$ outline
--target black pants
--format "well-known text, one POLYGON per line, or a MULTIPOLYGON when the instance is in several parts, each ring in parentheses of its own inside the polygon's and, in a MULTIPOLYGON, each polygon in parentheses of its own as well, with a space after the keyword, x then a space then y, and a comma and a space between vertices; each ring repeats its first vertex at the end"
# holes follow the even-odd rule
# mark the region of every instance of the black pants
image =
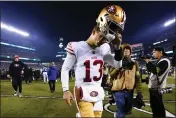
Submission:
POLYGON ((30 77, 29 78, 29 83, 31 83, 33 78, 32 76, 30 77))
POLYGON ((162 95, 159 94, 157 90, 150 90, 152 89, 149 90, 150 94, 150 104, 153 114, 153 118, 162 118, 166 117, 164 104, 163 103, 162 99, 162 95))
POLYGON ((26 84, 29 83, 33 82, 32 81, 32 77, 25 77, 25 80, 26 84))
POLYGON ((29 77, 24 77, 26 84, 28 83, 29 79, 29 77))
POLYGON ((12 86, 15 91, 17 91, 19 87, 19 94, 20 93, 22 93, 22 78, 20 77, 12 77, 12 86))
POLYGON ((101 86, 104 87, 106 86, 107 82, 108 75, 105 75, 103 74, 101 86))
POLYGON ((50 91, 53 92, 55 91, 55 80, 49 80, 49 83, 50 91))

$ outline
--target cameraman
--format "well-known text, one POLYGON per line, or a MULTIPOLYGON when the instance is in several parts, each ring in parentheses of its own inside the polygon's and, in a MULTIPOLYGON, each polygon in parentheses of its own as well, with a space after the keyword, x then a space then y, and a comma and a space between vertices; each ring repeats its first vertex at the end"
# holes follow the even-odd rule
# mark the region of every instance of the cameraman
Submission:
POLYGON ((144 107, 144 103, 142 99, 143 98, 142 93, 142 89, 140 76, 139 71, 139 67, 137 62, 131 59, 132 48, 131 47, 129 44, 124 44, 122 45, 123 53, 122 68, 118 69, 120 70, 115 70, 110 74, 113 80, 113 84, 111 90, 113 91, 115 99, 116 104, 118 108, 116 115, 117 118, 123 118, 126 116, 124 115, 130 114, 132 109, 133 97, 134 90, 136 87, 137 94, 136 99, 139 104, 140 109, 143 105, 144 107))
POLYGON ((151 59, 146 58, 145 61, 146 61, 146 65, 147 69, 150 73, 149 82, 148 89, 149 87, 150 99, 150 103, 153 114, 153 117, 166 117, 164 105, 162 99, 162 94, 160 94, 159 90, 166 87, 166 82, 168 75, 168 74, 170 67, 170 60, 165 57, 166 55, 163 48, 161 47, 157 47, 153 49, 153 55, 157 60, 156 64, 151 63, 151 59))

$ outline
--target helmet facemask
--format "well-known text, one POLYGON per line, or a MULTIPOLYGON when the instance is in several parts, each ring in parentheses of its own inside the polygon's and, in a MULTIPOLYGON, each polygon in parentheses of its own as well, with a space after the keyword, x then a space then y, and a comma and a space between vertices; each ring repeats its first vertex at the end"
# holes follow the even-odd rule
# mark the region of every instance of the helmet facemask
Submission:
POLYGON ((104 16, 104 18, 101 17, 101 19, 102 23, 98 22, 97 23, 97 24, 100 29, 100 30, 106 39, 109 44, 112 40, 114 40, 118 33, 122 33, 122 29, 121 26, 112 19, 109 17, 108 18, 109 15, 108 14, 104 16), (106 21, 103 21, 104 20, 106 21))

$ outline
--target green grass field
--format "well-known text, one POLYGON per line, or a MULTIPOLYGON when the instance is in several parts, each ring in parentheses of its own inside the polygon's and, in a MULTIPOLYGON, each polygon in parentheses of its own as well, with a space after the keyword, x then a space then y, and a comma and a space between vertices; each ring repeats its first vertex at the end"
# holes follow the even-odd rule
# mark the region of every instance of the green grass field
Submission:
MULTIPOLYGON (((24 84, 23 82, 23 96, 25 96, 21 98, 12 96, 14 92, 11 85, 11 82, 4 80, 2 81, 1 82, 1 117, 75 117, 76 111, 76 107, 74 103, 73 102, 72 106, 68 106, 62 98, 63 95, 61 87, 61 83, 59 82, 56 83, 56 92, 54 93, 50 93, 48 84, 44 84, 40 81, 33 81, 32 85, 24 84), (40 97, 49 97, 47 98, 38 98, 40 97), (56 97, 57 98, 52 98, 52 97, 56 97), (7 96, 2 96, 5 95, 7 96)), ((176 91, 175 88, 173 92, 169 94, 165 94, 163 98, 166 110, 172 114, 176 115, 176 98, 175 93, 176 91)), ((152 115, 144 112, 133 109, 132 114, 127 116, 128 117, 152 117, 152 115)), ((143 84, 143 92, 144 100, 146 100, 146 103, 149 103, 149 95, 148 91, 147 86, 146 84, 143 84)), ((113 117, 113 114, 105 110, 103 112, 103 117, 113 117)), ((175 79, 174 79, 170 77, 168 79, 168 84, 174 84, 175 86, 175 79)), ((117 110, 116 106, 109 106, 109 109, 114 112, 117 110)), ((151 112, 151 109, 149 105, 142 109, 151 112)), ((74 81, 70 81, 70 88, 72 89, 74 85, 74 81)), ((106 99, 104 103, 105 106, 108 102, 106 99)))

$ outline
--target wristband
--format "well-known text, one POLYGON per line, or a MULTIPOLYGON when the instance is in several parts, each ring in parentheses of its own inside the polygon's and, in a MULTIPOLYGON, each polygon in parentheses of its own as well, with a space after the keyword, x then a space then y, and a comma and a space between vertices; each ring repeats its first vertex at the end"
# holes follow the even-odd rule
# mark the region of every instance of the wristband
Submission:
POLYGON ((63 92, 68 92, 70 90, 66 90, 63 92))

